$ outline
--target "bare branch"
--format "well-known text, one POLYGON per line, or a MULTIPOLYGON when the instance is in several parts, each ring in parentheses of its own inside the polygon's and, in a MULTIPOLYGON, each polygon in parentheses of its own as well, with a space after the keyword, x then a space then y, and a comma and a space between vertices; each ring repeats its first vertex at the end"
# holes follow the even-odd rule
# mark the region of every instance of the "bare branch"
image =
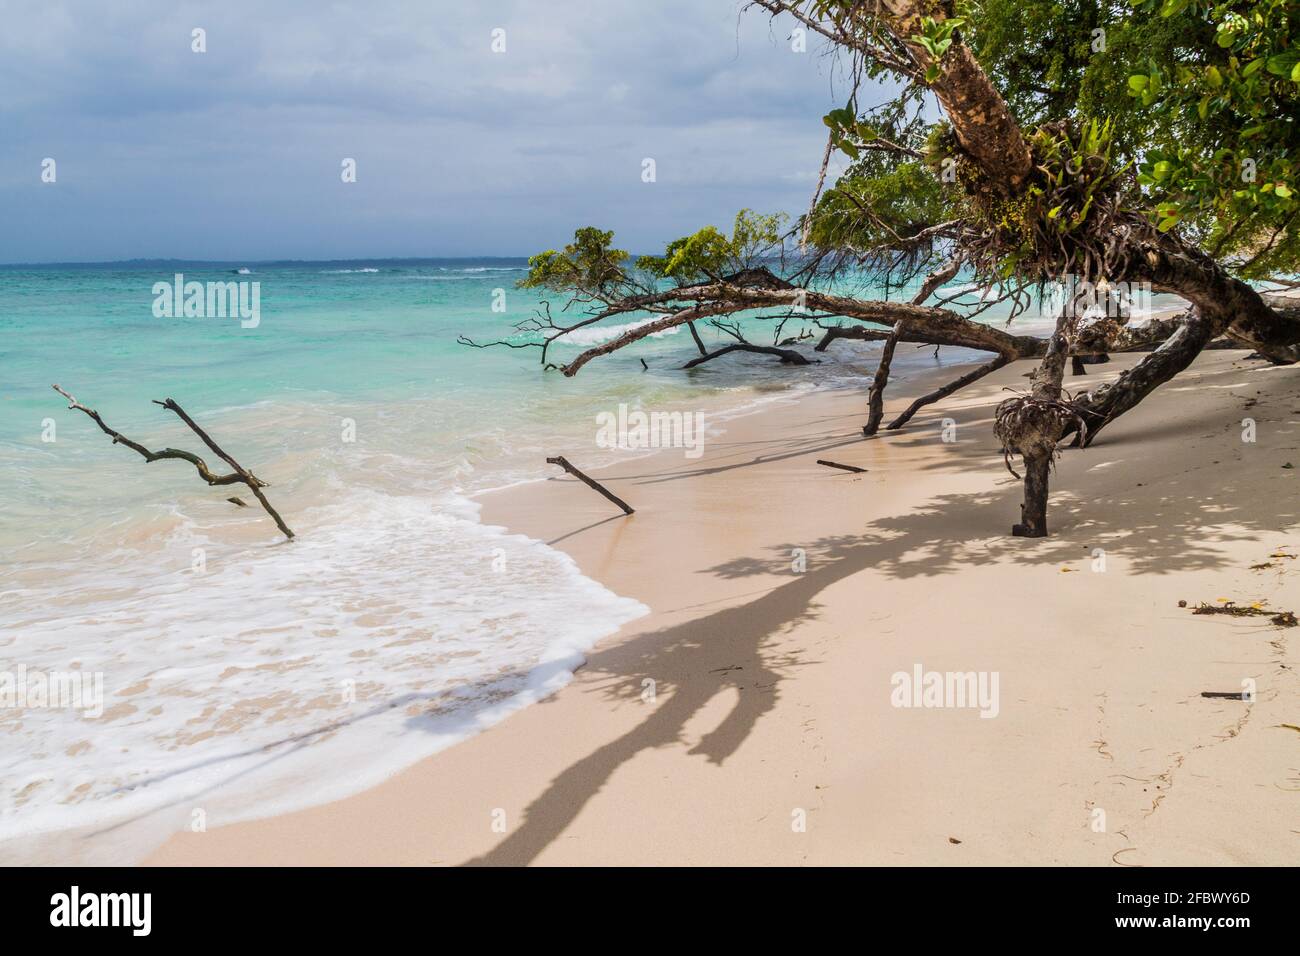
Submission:
MULTIPOLYGON (((886 341, 873 380, 868 399, 869 410, 867 423, 863 427, 863 436, 870 437, 876 433, 883 416, 883 397, 897 343, 907 326, 907 318, 899 318, 886 341)), ((952 260, 928 276, 912 300, 913 305, 922 305, 931 295, 935 289, 955 276, 961 267, 961 257, 952 260)))
POLYGON ((885 430, 899 430, 922 408, 940 400, 1004 366, 1011 360, 1009 356, 999 356, 991 361, 982 365, 936 390, 918 398, 902 413, 887 426, 885 430))
POLYGON ((599 483, 575 467, 563 456, 547 457, 547 463, 557 465, 596 491, 622 509, 626 515, 634 514, 634 509, 599 483))
MULTIPOLYGON (((166 459, 184 460, 192 464, 200 476, 209 486, 221 486, 242 483, 248 487, 287 538, 291 539, 295 536, 261 491, 267 484, 247 470, 217 445, 213 439, 171 398, 155 403, 176 413, 214 453, 234 469, 234 473, 223 475, 214 474, 201 457, 185 451, 169 448, 153 451, 127 438, 106 424, 97 411, 80 403, 57 383, 52 388, 68 400, 70 409, 80 410, 93 420, 103 432, 112 438, 114 444, 121 444, 140 454, 148 462, 166 459)), ((244 504, 235 497, 228 500, 240 505, 244 504)))
POLYGON ((727 354, 735 352, 746 352, 778 356, 783 364, 804 365, 812 364, 806 357, 796 351, 779 347, 758 345, 747 342, 742 342, 728 345, 714 351, 706 353, 689 361, 680 368, 685 369, 690 369, 727 354))

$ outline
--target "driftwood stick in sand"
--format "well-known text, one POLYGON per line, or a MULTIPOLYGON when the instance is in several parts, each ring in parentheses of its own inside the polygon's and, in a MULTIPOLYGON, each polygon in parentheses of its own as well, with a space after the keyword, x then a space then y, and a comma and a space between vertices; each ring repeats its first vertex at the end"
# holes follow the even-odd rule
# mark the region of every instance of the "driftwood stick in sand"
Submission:
POLYGON ((867 469, 855 466, 835 462, 827 460, 818 459, 816 462, 817 464, 856 473, 866 473, 867 469))
MULTIPOLYGON (((193 465, 202 479, 210 486, 245 484, 288 539, 292 539, 294 535, 277 511, 273 508, 261 490, 268 485, 243 467, 215 443, 188 415, 181 407, 170 398, 154 403, 175 412, 211 450, 234 469, 233 473, 221 475, 213 473, 202 458, 190 452, 169 448, 153 451, 127 438, 106 424, 97 411, 82 404, 56 383, 53 388, 69 401, 69 408, 80 410, 93 420, 103 432, 111 437, 114 444, 121 444, 140 454, 148 462, 164 459, 174 459, 186 461, 193 465)), ((227 498, 234 504, 245 506, 238 498, 227 498)))
POLYGON ((623 510, 625 514, 630 515, 634 513, 634 509, 599 483, 578 469, 562 456, 547 457, 547 463, 557 465, 595 490, 623 510))

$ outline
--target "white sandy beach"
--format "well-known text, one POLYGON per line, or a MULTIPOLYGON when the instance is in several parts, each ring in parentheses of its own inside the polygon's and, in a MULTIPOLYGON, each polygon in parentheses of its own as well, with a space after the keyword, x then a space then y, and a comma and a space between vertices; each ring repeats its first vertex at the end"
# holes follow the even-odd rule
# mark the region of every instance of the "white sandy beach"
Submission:
MULTIPOLYGON (((549 542, 573 556, 586 574, 653 609, 597 648, 571 684, 554 696, 354 797, 272 818, 178 834, 147 858, 150 864, 1068 864, 1072 865, 1293 864, 1300 858, 1300 697, 1296 630, 1274 627, 1266 617, 1193 616, 1192 606, 1221 599, 1285 610, 1300 606, 1300 566, 1284 554, 1300 554, 1296 480, 1300 461, 1300 378, 1239 352, 1214 351, 1107 430, 1090 450, 1066 450, 1054 478, 1049 539, 1010 538, 1021 494, 991 436, 991 409, 1033 366, 1020 361, 919 414, 904 431, 861 440, 864 400, 858 391, 825 392, 736 421, 694 461, 670 450, 595 474, 638 510, 626 519, 590 489, 566 477, 486 496, 483 519, 549 542), (997 716, 984 720, 975 708, 893 707, 891 675, 923 670, 997 674, 997 716), (1254 680, 1256 701, 1202 697, 1203 692, 1236 693, 1254 680), (820 457, 869 468, 859 476, 815 465, 820 457), (1257 442, 1241 441, 1243 417, 1257 421, 1257 442), (955 420, 956 442, 941 441, 942 419, 955 420), (806 571, 794 571, 795 548, 806 553, 806 571)), ((953 371, 896 384, 887 397, 887 412, 953 371)), ((1136 359, 1128 354, 1065 383, 1073 390, 1112 375, 1136 359)))

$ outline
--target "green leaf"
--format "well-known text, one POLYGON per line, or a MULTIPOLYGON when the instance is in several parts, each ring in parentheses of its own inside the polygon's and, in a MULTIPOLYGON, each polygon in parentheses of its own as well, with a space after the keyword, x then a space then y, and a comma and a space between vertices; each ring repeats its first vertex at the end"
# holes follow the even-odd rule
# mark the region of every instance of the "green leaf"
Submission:
POLYGON ((1277 183, 1275 189, 1275 194, 1283 198, 1289 198, 1293 195, 1291 190, 1285 183, 1277 183))
POLYGON ((1131 91, 1135 93, 1139 93, 1145 91, 1149 84, 1149 80, 1147 76, 1143 75, 1133 75, 1128 78, 1128 86, 1131 91))
POLYGON ((1170 17, 1179 13, 1188 6, 1190 0, 1165 0, 1159 13, 1163 17, 1170 17))
POLYGON ((1267 68, 1269 72, 1277 76, 1290 77, 1295 67, 1300 64, 1300 50, 1293 49, 1267 58, 1267 68))
POLYGON ((1221 88, 1223 84, 1223 78, 1221 73, 1215 66, 1211 65, 1206 70, 1205 76, 1207 81, 1212 88, 1217 89, 1221 88))

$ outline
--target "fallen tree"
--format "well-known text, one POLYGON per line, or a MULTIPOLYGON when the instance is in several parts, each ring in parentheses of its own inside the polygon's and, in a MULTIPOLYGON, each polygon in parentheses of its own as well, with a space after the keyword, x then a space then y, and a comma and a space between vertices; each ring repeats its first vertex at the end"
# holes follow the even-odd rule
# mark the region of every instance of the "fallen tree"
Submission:
POLYGON ((792 316, 817 325, 833 318, 816 350, 841 337, 884 342, 870 391, 865 435, 877 433, 894 350, 902 342, 990 352, 990 361, 919 400, 887 426, 899 428, 917 411, 1017 359, 1037 359, 1028 389, 997 406, 994 430, 1011 468, 1023 469, 1024 499, 1014 535, 1046 535, 1049 477, 1064 440, 1083 446, 1216 342, 1252 349, 1277 365, 1300 361, 1300 308, 1257 291, 1249 282, 1300 267, 1300 203, 1293 194, 1300 133, 1293 119, 1300 104, 1300 25, 1284 0, 1208 3, 1197 0, 1140 0, 1129 10, 1087 3, 1068 10, 1047 0, 804 0, 752 0, 750 6, 799 23, 849 60, 855 98, 824 118, 831 134, 812 209, 789 233, 780 218, 741 211, 729 236, 710 226, 634 262, 599 228, 578 229, 573 244, 532 257, 524 286, 563 293, 571 321, 555 321, 549 305, 517 329, 524 337, 491 344, 540 348, 543 366, 571 377, 591 361, 685 324, 706 361, 737 351, 764 351, 795 362, 793 343, 776 341, 792 316), (1147 352, 1136 364, 1097 387, 1070 396, 1063 387, 1066 364, 1125 351, 1147 352), (1050 299, 1050 335, 1022 335, 975 320, 990 305, 1008 302, 1012 318, 1050 299), (1133 324, 1124 293, 1134 288, 1178 295, 1189 307, 1177 317, 1133 324), (617 317, 626 322, 617 334, 557 364, 551 348, 574 332, 617 317), (972 309, 933 300, 937 289, 962 271, 993 296, 972 309), (907 301, 844 295, 837 280, 866 274, 887 293, 924 279, 907 301), (889 103, 861 111, 855 100, 861 83, 888 75, 903 86, 889 103), (764 317, 781 323, 771 346, 756 346, 722 316, 764 317), (729 332, 736 343, 709 353, 695 328, 701 321, 729 332), (820 192, 832 148, 842 151, 853 164, 827 191, 820 192))

